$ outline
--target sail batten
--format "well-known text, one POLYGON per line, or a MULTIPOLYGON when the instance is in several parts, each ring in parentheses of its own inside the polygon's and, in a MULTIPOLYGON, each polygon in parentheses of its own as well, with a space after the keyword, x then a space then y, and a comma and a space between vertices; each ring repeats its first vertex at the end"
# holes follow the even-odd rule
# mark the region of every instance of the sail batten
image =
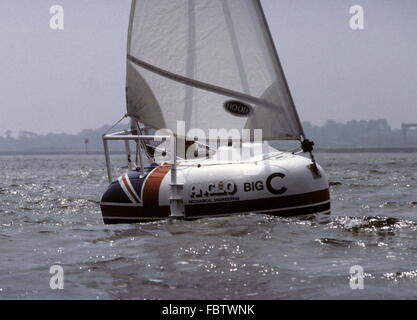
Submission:
POLYGON ((128 55, 128 60, 132 62, 138 66, 166 78, 186 85, 192 87, 219 94, 232 98, 240 99, 249 103, 254 103, 273 110, 277 109, 277 105, 267 101, 242 93, 224 88, 213 85, 199 81, 176 74, 170 72, 162 69, 128 55))
POLYGON ((175 131, 177 121, 184 121, 187 130, 195 128, 207 132, 211 129, 262 129, 264 140, 299 140, 304 134, 277 54, 259 0, 133 0, 129 28, 128 51, 128 69, 132 69, 128 78, 127 91, 129 104, 127 113, 132 114, 139 120, 158 129, 162 124, 167 128, 175 131), (244 103, 253 110, 244 116, 231 113, 225 107, 231 100, 244 103), (134 74, 138 74, 142 81, 132 84, 134 74), (150 116, 142 113, 151 112, 150 116), (143 93, 134 92, 147 90, 143 93))

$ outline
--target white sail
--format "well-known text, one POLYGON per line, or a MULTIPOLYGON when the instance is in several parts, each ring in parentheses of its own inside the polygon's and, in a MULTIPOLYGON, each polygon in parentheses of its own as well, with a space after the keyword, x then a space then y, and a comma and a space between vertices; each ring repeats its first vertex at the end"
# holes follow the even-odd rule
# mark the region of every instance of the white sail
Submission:
POLYGON ((299 140, 304 134, 293 103, 259 0, 133 0, 131 14, 128 43, 128 69, 127 86, 128 114, 142 122, 155 128, 167 128, 176 132, 178 119, 186 123, 186 131, 195 128, 201 129, 208 134, 209 129, 262 129, 264 140, 299 140), (229 111, 235 107, 236 101, 238 110, 241 106, 248 108, 239 113, 229 111))
POLYGON ((129 115, 154 128, 165 128, 166 126, 160 105, 152 90, 137 70, 134 68, 132 64, 128 63, 127 68, 127 84, 126 88, 127 104, 127 111, 129 115))

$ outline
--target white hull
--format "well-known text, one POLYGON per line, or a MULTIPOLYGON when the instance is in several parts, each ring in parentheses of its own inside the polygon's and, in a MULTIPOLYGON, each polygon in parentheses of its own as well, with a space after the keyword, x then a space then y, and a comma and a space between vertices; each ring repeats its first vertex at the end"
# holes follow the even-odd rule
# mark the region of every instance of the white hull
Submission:
MULTIPOLYGON (((179 163, 177 169, 177 183, 182 185, 182 202, 185 219, 197 219, 207 217, 249 213, 262 213, 283 216, 290 216, 320 213, 330 213, 330 203, 328 179, 322 168, 318 165, 319 175, 310 168, 312 160, 296 155, 285 153, 278 158, 270 160, 220 163, 212 160, 207 160, 200 162, 185 161, 179 163)), ((104 219, 106 223, 116 223, 149 221, 168 218, 170 215, 171 177, 169 164, 148 169, 146 175, 142 178, 139 171, 131 171, 114 182, 103 196, 101 204, 104 219)))

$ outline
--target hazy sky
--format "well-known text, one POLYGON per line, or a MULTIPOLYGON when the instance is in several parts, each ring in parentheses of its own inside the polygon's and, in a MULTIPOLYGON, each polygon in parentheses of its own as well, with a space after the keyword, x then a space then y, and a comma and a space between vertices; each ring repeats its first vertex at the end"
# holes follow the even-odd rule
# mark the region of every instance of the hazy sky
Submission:
MULTIPOLYGON (((344 122, 354 119, 370 119, 385 118, 396 128, 404 121, 417 121, 417 0, 262 0, 285 72, 302 120, 319 124, 328 119, 344 122), (352 31, 349 26, 350 15, 349 8, 353 5, 362 5, 365 10, 365 31, 352 31)), ((41 133, 54 132, 76 133, 85 128, 96 128, 106 123, 113 123, 124 114, 126 31, 131 0, 0 0, 0 134, 9 129, 14 131, 25 130, 41 133), (56 4, 62 5, 65 10, 65 30, 55 32, 49 28, 50 7, 56 4)))

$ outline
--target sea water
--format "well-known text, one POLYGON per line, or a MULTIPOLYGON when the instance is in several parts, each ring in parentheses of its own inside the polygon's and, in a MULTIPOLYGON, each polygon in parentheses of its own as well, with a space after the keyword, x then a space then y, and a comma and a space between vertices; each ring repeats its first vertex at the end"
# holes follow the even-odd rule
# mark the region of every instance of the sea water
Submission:
MULTIPOLYGON (((99 198, 107 186, 104 157, 99 155, 0 156, 0 299, 358 299, 366 298, 387 299, 417 299, 417 154, 337 154, 323 153, 316 156, 328 174, 331 185, 332 216, 284 218, 271 217, 266 215, 248 215, 186 222, 182 221, 108 226, 103 224, 99 206, 99 198), (51 288, 51 277, 55 276, 52 266, 62 266, 63 290, 51 288), (363 269, 363 286, 354 286, 356 280, 351 273, 353 265, 363 269)), ((122 172, 123 158, 118 155, 113 163, 115 171, 122 172)))

